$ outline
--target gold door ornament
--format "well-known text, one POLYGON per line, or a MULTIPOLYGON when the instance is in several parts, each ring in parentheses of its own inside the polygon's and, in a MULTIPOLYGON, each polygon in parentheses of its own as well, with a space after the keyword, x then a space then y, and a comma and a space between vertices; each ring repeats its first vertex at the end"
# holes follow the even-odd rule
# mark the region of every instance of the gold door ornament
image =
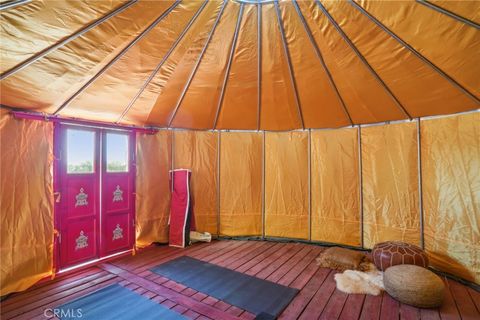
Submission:
POLYGON ((121 226, 118 224, 117 224, 115 229, 113 231, 113 239, 111 240, 115 240, 123 238, 123 229, 119 227, 121 226))
POLYGON ((121 190, 119 184, 118 186, 117 184, 116 189, 113 193, 113 201, 111 202, 116 202, 123 201, 123 191, 121 190))
POLYGON ((84 188, 80 188, 80 192, 75 196, 76 200, 75 207, 82 206, 87 206, 88 204, 88 200, 87 202, 88 196, 88 194, 84 193, 84 188))
POLYGON ((83 229, 82 231, 81 229, 79 237, 74 241, 76 241, 76 245, 75 250, 83 249, 84 248, 88 247, 88 236, 86 236, 85 237, 83 229))

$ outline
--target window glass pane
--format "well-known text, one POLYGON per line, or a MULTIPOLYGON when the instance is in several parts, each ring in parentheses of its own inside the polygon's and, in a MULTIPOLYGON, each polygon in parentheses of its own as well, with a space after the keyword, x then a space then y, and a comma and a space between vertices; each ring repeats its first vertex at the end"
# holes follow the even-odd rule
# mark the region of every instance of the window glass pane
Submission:
POLYGON ((81 130, 67 129, 67 173, 93 173, 94 171, 95 137, 95 132, 81 130))
POLYGON ((107 172, 128 172, 128 150, 129 136, 124 134, 107 133, 106 138, 106 154, 107 172))

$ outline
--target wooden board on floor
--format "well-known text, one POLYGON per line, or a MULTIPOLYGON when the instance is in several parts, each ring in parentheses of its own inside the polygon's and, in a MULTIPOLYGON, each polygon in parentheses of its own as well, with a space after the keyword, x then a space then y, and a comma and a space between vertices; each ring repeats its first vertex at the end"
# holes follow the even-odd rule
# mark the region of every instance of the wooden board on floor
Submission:
POLYGON ((182 249, 165 246, 153 246, 138 253, 134 256, 127 256, 59 277, 51 281, 43 282, 22 293, 16 293, 1 303, 1 319, 45 319, 43 313, 46 308, 52 308, 73 300, 114 283, 118 283, 123 286, 190 319, 204 320, 215 319, 238 319, 253 320, 255 315, 151 272, 151 268, 157 265, 185 255, 274 282, 299 289, 299 293, 280 315, 279 319, 340 319, 344 320, 357 319, 374 320, 385 319, 418 320, 436 319, 441 320, 480 319, 480 292, 449 279, 445 279, 446 289, 444 305, 437 309, 420 309, 397 302, 385 293, 378 296, 346 294, 336 290, 334 277, 335 271, 323 268, 319 268, 315 260, 324 248, 319 246, 299 243, 277 243, 273 242, 224 240, 198 244, 182 249))

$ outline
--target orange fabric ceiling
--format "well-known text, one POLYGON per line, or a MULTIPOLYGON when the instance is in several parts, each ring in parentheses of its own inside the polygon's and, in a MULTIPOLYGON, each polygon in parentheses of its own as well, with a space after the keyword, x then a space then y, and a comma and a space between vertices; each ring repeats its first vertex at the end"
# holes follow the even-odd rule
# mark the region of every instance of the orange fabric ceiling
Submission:
POLYGON ((418 1, 265 1, 131 1, 111 0, 55 1, 35 0, 1 9, 1 102, 3 106, 61 116, 131 125, 201 129, 289 130, 307 128, 331 128, 467 111, 480 108, 480 34, 479 30, 480 2, 418 1))

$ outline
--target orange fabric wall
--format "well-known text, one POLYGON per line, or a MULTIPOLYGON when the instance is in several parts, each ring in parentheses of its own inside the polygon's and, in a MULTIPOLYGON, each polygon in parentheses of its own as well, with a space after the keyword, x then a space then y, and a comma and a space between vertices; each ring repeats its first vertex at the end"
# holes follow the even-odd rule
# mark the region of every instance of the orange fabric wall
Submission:
POLYGON ((171 140, 172 132, 164 130, 154 134, 137 133, 137 154, 136 165, 137 169, 136 178, 136 246, 143 247, 155 242, 168 242, 168 221, 170 210, 169 170, 171 169, 171 140))
POLYGON ((438 119, 421 121, 422 171, 425 246, 431 259, 431 264, 438 269, 458 275, 468 280, 480 283, 480 113, 476 113, 438 119))
POLYGON ((312 241, 318 241, 347 244, 353 246, 361 246, 360 213, 360 186, 358 140, 358 129, 353 129, 311 131, 311 186, 312 216, 312 241))
POLYGON ((53 181, 52 177, 53 149, 53 126, 51 122, 23 120, 14 119, 5 109, 0 109, 0 152, 1 156, 0 169, 0 201, 1 207, 0 240, 0 258, 1 262, 0 281, 1 285, 0 296, 13 292, 25 290, 39 280, 52 273, 53 251, 53 181))
POLYGON ((287 132, 279 133, 267 132, 265 139, 265 235, 272 237, 282 237, 304 239, 308 239, 309 233, 308 190, 308 136, 307 132, 287 132))
POLYGON ((364 246, 371 249, 376 243, 391 240, 398 240, 408 242, 416 245, 420 245, 420 223, 418 177, 417 138, 416 122, 405 123, 366 127, 361 130, 363 190, 364 236, 364 246))
POLYGON ((217 202, 217 162, 218 132, 196 131, 174 131, 174 164, 175 168, 186 168, 192 170, 191 193, 192 198, 197 230, 203 232, 209 232, 215 235, 217 234, 218 205, 217 202))
POLYGON ((262 178, 263 140, 262 133, 226 132, 222 132, 221 135, 220 181, 220 234, 228 236, 258 236, 262 234, 262 178))

